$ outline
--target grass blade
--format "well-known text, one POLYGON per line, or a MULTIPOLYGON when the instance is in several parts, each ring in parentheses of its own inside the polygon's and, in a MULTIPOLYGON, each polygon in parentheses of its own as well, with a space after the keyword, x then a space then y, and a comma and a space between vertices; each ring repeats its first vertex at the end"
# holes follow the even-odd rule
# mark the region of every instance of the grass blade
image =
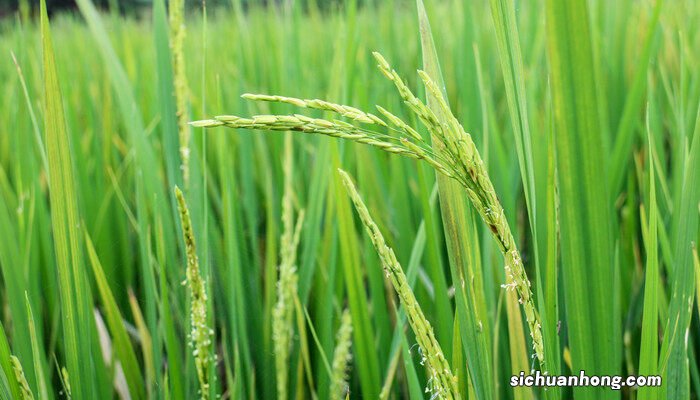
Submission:
POLYGON ((101 357, 94 353, 94 328, 89 297, 89 286, 84 275, 83 267, 82 242, 79 230, 80 223, 69 143, 70 139, 67 133, 63 106, 54 57, 52 41, 45 2, 41 1, 42 11, 41 23, 42 31, 45 102, 45 124, 50 183, 50 199, 54 246, 56 255, 61 306, 63 337, 67 369, 70 376, 74 396, 77 400, 95 398, 100 391, 96 390, 97 380, 95 364, 101 357))
POLYGON ((85 239, 88 255, 92 268, 93 273, 103 305, 110 332, 114 342, 114 347, 117 357, 122 364, 130 394, 136 399, 146 399, 145 387, 143 383, 141 370, 127 332, 123 323, 123 319, 114 296, 110 288, 105 274, 92 242, 86 231, 85 239))
MULTIPOLYGON (((679 211, 675 214, 674 223, 675 229, 673 243, 675 243, 674 256, 674 265, 671 271, 672 285, 671 299, 669 305, 669 318, 667 322, 661 354, 669 354, 668 369, 663 376, 667 399, 690 399, 688 348, 687 338, 692 312, 692 304, 695 290, 694 267, 692 244, 697 238, 699 213, 697 207, 700 202, 700 108, 698 108, 694 134, 691 143, 687 148, 688 158, 678 155, 685 160, 682 175, 683 190, 674 209, 679 211), (673 323, 674 329, 670 330, 673 323)), ((681 152, 685 152, 686 146, 679 146, 681 152)))
POLYGON ((648 29, 647 35, 644 39, 642 50, 638 63, 642 66, 636 69, 633 79, 632 86, 626 98, 623 112, 616 132, 611 165, 610 182, 611 194, 615 195, 623 180, 623 173, 625 169, 625 164, 629 161, 630 151, 632 147, 634 136, 635 118, 644 98, 648 72, 654 50, 655 38, 659 28, 659 22, 663 1, 659 0, 655 3, 648 29))
MULTIPOLYGON (((659 322, 658 313, 659 273, 657 223, 658 225, 658 215, 656 197, 656 175, 653 162, 654 154, 650 132, 648 132, 649 156, 649 176, 648 231, 646 235, 646 245, 647 259, 646 263, 644 297, 644 306, 642 324, 642 335, 640 347, 639 370, 639 375, 654 375, 658 373, 657 367, 658 359, 658 328, 659 322)), ((656 393, 658 389, 646 387, 639 387, 638 400, 657 399, 656 393)))
POLYGON ((12 356, 3 325, 0 323, 0 366, 1 370, 0 381, 0 387, 3 399, 21 399, 20 388, 17 382, 14 378, 14 370, 12 364, 12 356))
POLYGON ((36 382, 38 397, 40 399, 50 399, 46 381, 44 374, 44 369, 42 361, 42 350, 38 342, 36 326, 29 299, 27 294, 25 292, 25 302, 29 319, 29 334, 32 345, 33 360, 36 382))
POLYGON ((355 235, 354 224, 347 197, 343 195, 342 183, 338 177, 334 185, 334 194, 336 201, 336 209, 338 221, 339 239, 343 244, 340 249, 343 271, 354 332, 353 339, 353 346, 355 353, 362 391, 362 396, 368 398, 377 398, 381 387, 379 363, 377 351, 374 346, 375 336, 369 313, 369 305, 362 277, 361 266, 359 259, 359 244, 355 235))
MULTIPOLYGON (((560 194, 562 271, 566 304, 567 326, 574 374, 581 369, 590 374, 614 374, 619 372, 621 348, 619 312, 612 301, 618 293, 614 278, 614 266, 612 230, 613 220, 607 186, 599 184, 605 175, 606 158, 598 115, 598 106, 588 5, 585 0, 564 1, 548 0, 546 4, 548 57, 551 71, 558 180, 560 194)), ((576 398, 589 399, 602 397, 602 390, 594 388, 575 388, 576 398)), ((613 398, 619 397, 619 393, 607 393, 613 398)))

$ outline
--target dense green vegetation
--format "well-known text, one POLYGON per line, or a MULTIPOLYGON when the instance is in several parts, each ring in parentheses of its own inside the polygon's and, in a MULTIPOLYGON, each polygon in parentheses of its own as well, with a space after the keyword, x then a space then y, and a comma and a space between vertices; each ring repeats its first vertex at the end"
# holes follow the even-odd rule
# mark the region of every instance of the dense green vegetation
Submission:
MULTIPOLYGON (((0 78, 0 301, 0 399, 213 398, 349 398, 600 399, 697 399, 700 391, 699 263, 695 245, 700 237, 700 30, 700 7, 696 1, 556 1, 425 2, 405 0, 360 6, 353 2, 320 10, 313 3, 284 3, 276 7, 243 7, 241 2, 186 15, 182 51, 178 42, 179 17, 158 0, 146 20, 99 13, 89 0, 78 0, 79 13, 39 18, 39 11, 2 22, 0 78), (553 374, 663 375, 663 388, 510 388, 510 376, 535 369, 553 374), (192 127, 187 121, 267 114, 317 117, 306 134, 192 127), (395 86, 396 78, 371 52, 378 50, 437 120, 432 126, 395 86), (335 118, 397 148, 352 136, 327 133, 335 118), (240 97, 244 93, 276 94, 332 102, 256 102, 240 97), (389 129, 367 119, 365 111, 389 121, 378 104, 411 126, 389 129), (417 141, 437 162, 418 160, 400 137, 417 141), (470 164, 478 152, 484 164, 470 164)), ((280 121, 260 116, 252 127, 260 129, 280 121)), ((222 118, 231 127, 251 127, 251 121, 222 118)))

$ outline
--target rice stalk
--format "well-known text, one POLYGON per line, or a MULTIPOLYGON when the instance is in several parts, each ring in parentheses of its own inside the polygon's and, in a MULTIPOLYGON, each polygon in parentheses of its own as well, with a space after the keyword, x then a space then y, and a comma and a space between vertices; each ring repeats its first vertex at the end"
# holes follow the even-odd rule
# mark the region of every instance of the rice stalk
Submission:
POLYGON ((185 60, 183 46, 186 34, 184 18, 184 0, 171 0, 169 3, 169 14, 171 41, 174 87, 174 92, 176 104, 176 112, 178 127, 182 173, 184 185, 188 188, 190 171, 189 170, 190 150, 189 146, 190 138, 190 128, 188 124, 187 107, 187 98, 188 88, 185 69, 185 60))
POLYGON ((213 356, 210 355, 213 331, 207 325, 207 295, 204 281, 200 273, 198 258, 196 252, 196 245, 189 212, 183 194, 179 188, 175 186, 175 191, 180 217, 187 256, 186 283, 190 291, 190 316, 191 320, 190 345, 194 348, 193 352, 200 388, 200 399, 205 400, 209 399, 209 367, 213 356))
POLYGON ((21 400, 33 400, 34 398, 33 394, 26 379, 22 366, 19 360, 16 356, 11 356, 11 360, 16 380, 20 388, 20 392, 21 400))
POLYGON ((296 255, 304 214, 301 210, 295 225, 293 218, 293 189, 292 185, 293 163, 291 137, 287 136, 285 143, 285 189, 282 201, 282 220, 284 229, 281 240, 279 275, 277 286, 277 302, 273 311, 273 322, 272 326, 277 380, 277 397, 281 400, 288 399, 289 361, 293 331, 294 301, 297 291, 298 276, 296 270, 296 255))
MULTIPOLYGON (((458 181, 466 190, 468 197, 490 230, 505 260, 505 269, 507 280, 503 287, 517 292, 520 303, 523 307, 533 343, 534 352, 541 365, 544 365, 544 348, 540 321, 535 306, 530 283, 505 214, 483 162, 471 137, 464 129, 451 111, 438 86, 423 70, 418 73, 428 92, 437 99, 440 110, 448 118, 447 122, 440 122, 434 112, 415 96, 398 74, 380 54, 374 53, 381 72, 393 82, 405 104, 418 118, 428 131, 445 144, 445 150, 437 154, 421 136, 404 121, 379 106, 378 110, 397 128, 390 128, 385 124, 379 124, 369 117, 361 122, 387 128, 389 133, 382 133, 353 125, 343 121, 319 119, 298 115, 261 115, 245 118, 234 116, 218 116, 213 119, 192 122, 192 126, 201 127, 225 126, 232 128, 275 131, 296 131, 325 135, 371 145, 387 152, 425 161, 439 172, 458 181), (401 136, 391 136, 392 132, 401 136)), ((245 94, 244 98, 254 100, 277 101, 310 108, 309 101, 278 96, 245 94)), ((356 119, 368 114, 350 107, 326 103, 323 109, 347 116, 349 110, 353 110, 350 115, 356 119)), ((322 103, 312 102, 315 106, 320 107, 322 103)))
POLYGON ((453 374, 440 346, 436 339, 431 325, 425 316, 392 249, 388 247, 378 227, 371 217, 367 208, 348 174, 344 170, 339 170, 343 182, 380 258, 387 277, 390 279, 408 316, 409 323, 416 336, 416 339, 421 350, 422 364, 426 366, 429 374, 428 386, 425 391, 432 393, 433 397, 447 399, 459 399, 460 395, 456 378, 453 374))
POLYGON ((352 347, 352 320, 349 310, 345 309, 341 317, 341 323, 336 336, 336 345, 334 352, 332 363, 332 373, 330 391, 331 400, 341 400, 345 398, 349 395, 349 388, 347 370, 352 358, 351 345, 352 347))

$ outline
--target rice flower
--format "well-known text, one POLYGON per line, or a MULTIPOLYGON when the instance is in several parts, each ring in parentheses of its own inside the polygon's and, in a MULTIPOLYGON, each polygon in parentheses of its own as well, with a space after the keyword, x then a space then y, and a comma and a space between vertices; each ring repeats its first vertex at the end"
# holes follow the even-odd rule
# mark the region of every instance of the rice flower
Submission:
POLYGON ((425 316, 392 249, 388 247, 378 227, 371 217, 367 208, 348 174, 344 170, 339 170, 343 182, 351 199, 380 258, 384 269, 399 297, 400 301, 406 312, 411 327, 416 336, 417 341, 420 347, 422 358, 421 363, 425 365, 429 374, 429 379, 427 391, 432 393, 434 397, 446 399, 460 399, 456 378, 451 371, 450 367, 433 332, 431 325, 425 316))
POLYGON ((341 317, 341 323, 336 336, 336 343, 332 363, 332 373, 330 391, 331 400, 340 400, 345 399, 349 392, 347 378, 347 374, 348 366, 352 358, 351 345, 352 347, 352 320, 349 310, 345 309, 341 317))
POLYGON ((204 400, 209 399, 209 367, 212 360, 211 351, 213 331, 209 327, 207 321, 207 295, 204 281, 200 273, 195 240, 189 213, 183 194, 179 188, 175 186, 175 192, 181 221, 187 259, 186 278, 186 283, 190 291, 190 311, 191 327, 190 336, 200 388, 200 398, 204 400))

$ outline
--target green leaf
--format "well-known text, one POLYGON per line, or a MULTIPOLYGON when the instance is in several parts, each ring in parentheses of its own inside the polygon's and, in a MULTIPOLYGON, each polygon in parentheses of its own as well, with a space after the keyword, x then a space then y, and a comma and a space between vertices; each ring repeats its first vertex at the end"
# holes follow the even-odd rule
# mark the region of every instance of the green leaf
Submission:
POLYGON ((57 261, 59 290, 61 305, 63 340, 67 368, 70 378, 74 396, 77 400, 97 398, 102 391, 98 391, 96 362, 101 362, 100 355, 93 353, 95 349, 94 323, 90 305, 90 288, 84 274, 84 268, 80 230, 80 222, 69 142, 70 138, 67 133, 63 106, 55 62, 52 42, 45 2, 42 0, 41 24, 43 49, 44 99, 46 142, 49 167, 49 189, 54 247, 57 261))
POLYGON ((131 396, 136 399, 146 399, 146 394, 141 372, 134 350, 123 322, 123 318, 119 309, 115 298, 109 286, 108 281, 92 242, 86 231, 85 236, 85 241, 89 258, 92 266, 93 273, 102 302, 110 332, 112 336, 117 359, 121 362, 130 391, 131 396))
POLYGON ((700 108, 698 108, 695 123, 695 130, 692 140, 692 144, 688 145, 688 137, 675 156, 683 160, 683 169, 680 173, 683 189, 674 206, 675 210, 673 225, 675 229, 673 234, 674 252, 674 264, 670 272, 671 284, 669 311, 661 353, 669 357, 668 367, 663 376, 663 382, 666 389, 666 399, 690 399, 688 348, 688 335, 692 314, 692 305, 695 288, 692 243, 697 240, 699 212, 697 207, 700 202, 700 108))
MULTIPOLYGON (((375 347, 375 334, 369 314, 369 305, 363 280, 362 264, 359 257, 361 253, 359 243, 355 233, 355 226, 352 216, 352 206, 344 192, 340 177, 335 177, 333 184, 333 188, 336 204, 339 238, 342 244, 340 248, 341 261, 344 276, 353 328, 353 347, 355 354, 356 369, 359 373, 362 396, 366 398, 378 398, 381 387, 378 353, 375 347)), ((333 153, 336 160, 334 164, 338 165, 337 152, 333 153)))
MULTIPOLYGON (((598 111, 599 103, 596 89, 598 82, 595 72, 588 4, 586 0, 559 1, 546 0, 547 46, 551 77, 559 193, 560 197, 562 273, 571 359, 574 375, 581 369, 590 374, 618 374, 621 363, 621 323, 616 298, 618 291, 615 279, 612 226, 615 222, 606 183, 607 156, 604 150, 602 132, 598 111)), ((575 388, 574 393, 577 398, 592 399, 604 396, 601 388, 575 388)), ((619 398, 619 392, 604 391, 612 398, 619 398)))
MULTIPOLYGON (((149 251, 148 234, 148 226, 153 224, 151 217, 153 213, 162 215, 161 220, 164 226, 163 232, 166 243, 177 243, 174 236, 173 214, 168 215, 167 207, 162 207, 162 202, 170 198, 165 192, 158 175, 160 169, 152 148, 147 138, 142 116, 126 73, 113 47, 101 18, 92 2, 88 0, 76 0, 77 4, 86 21, 95 41, 102 60, 107 70, 110 83, 116 95, 118 108, 131 145, 134 149, 134 155, 136 168, 135 181, 136 214, 138 223, 138 254, 145 297, 144 305, 148 327, 153 339, 153 365, 161 366, 161 335, 158 334, 157 301, 157 288, 149 251)), ((176 267, 176 246, 170 246, 167 254, 167 265, 176 267)), ((161 375, 156 373, 153 384, 156 388, 161 386, 161 375)))
POLYGON ((623 111, 616 133, 611 165, 610 182, 611 194, 615 196, 623 180, 626 165, 629 161, 634 137, 633 134, 640 108, 644 97, 649 67, 651 63, 655 42, 654 38, 659 30, 659 21, 662 8, 663 0, 659 0, 655 2, 652 16, 642 46, 642 52, 637 63, 640 67, 635 69, 632 85, 627 94, 623 111))
POLYGON ((39 399, 50 399, 47 387, 47 383, 44 374, 42 356, 43 349, 40 347, 37 336, 36 326, 29 299, 28 294, 25 292, 25 302, 29 321, 29 334, 32 346, 33 361, 35 374, 36 375, 37 395, 39 399))
MULTIPOLYGON (((656 175, 654 167, 654 152, 650 132, 648 132, 649 158, 649 181, 648 226, 645 243, 647 258, 646 263, 644 297, 644 306, 642 324, 642 334, 640 346, 639 375, 658 375, 658 328, 659 324, 658 309, 658 298, 660 278, 659 273, 658 248, 658 215, 656 197, 656 175)), ((657 399, 658 389, 647 387, 639 387, 638 400, 657 399)))
POLYGON ((15 377, 11 359, 12 355, 3 325, 0 323, 0 393, 2 394, 1 398, 6 399, 17 399, 21 398, 20 389, 15 377))

